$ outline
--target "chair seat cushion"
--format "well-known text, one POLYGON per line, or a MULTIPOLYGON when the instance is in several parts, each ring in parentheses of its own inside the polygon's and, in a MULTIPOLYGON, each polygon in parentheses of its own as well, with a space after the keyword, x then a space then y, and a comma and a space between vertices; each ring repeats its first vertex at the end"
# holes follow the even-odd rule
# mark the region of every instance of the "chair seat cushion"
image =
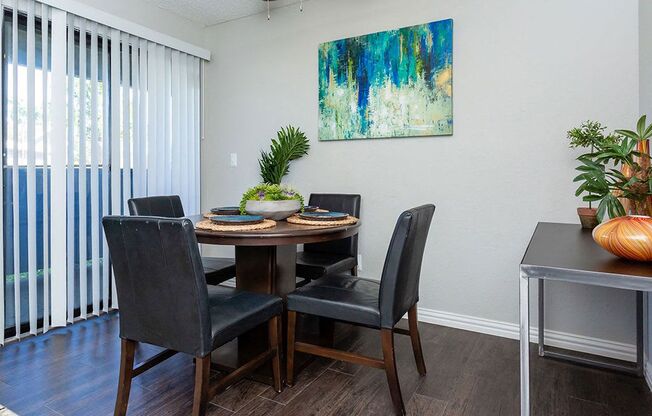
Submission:
POLYGON ((288 310, 350 322, 373 327, 380 327, 379 292, 380 286, 379 282, 343 274, 329 275, 314 281, 287 295, 287 306, 288 310))
POLYGON ((206 257, 202 257, 202 262, 206 279, 208 285, 217 285, 236 276, 235 259, 230 258, 206 257))
POLYGON ((304 251, 297 253, 297 261, 296 272, 297 276, 309 279, 316 279, 326 275, 348 272, 357 265, 356 259, 350 256, 326 253, 312 252, 304 251))
POLYGON ((209 310, 212 326, 212 347, 216 348, 232 340, 243 333, 257 326, 266 322, 274 316, 282 313, 283 307, 281 298, 271 295, 242 291, 222 286, 207 286, 208 294, 209 310))

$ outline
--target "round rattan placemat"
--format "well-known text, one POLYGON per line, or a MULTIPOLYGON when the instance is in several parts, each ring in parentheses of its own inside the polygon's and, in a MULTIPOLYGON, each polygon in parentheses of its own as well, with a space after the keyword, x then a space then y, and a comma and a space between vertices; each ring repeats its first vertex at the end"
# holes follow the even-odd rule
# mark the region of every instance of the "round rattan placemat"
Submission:
POLYGON ((358 222, 358 218, 349 215, 346 219, 334 221, 305 220, 296 215, 290 217, 285 220, 289 223, 303 225, 315 226, 330 227, 348 225, 354 224, 358 222))
POLYGON ((212 231, 248 231, 264 229, 271 228, 276 226, 276 221, 264 219, 263 222, 255 224, 239 225, 220 225, 213 222, 210 220, 206 219, 200 221, 195 224, 197 229, 212 231))

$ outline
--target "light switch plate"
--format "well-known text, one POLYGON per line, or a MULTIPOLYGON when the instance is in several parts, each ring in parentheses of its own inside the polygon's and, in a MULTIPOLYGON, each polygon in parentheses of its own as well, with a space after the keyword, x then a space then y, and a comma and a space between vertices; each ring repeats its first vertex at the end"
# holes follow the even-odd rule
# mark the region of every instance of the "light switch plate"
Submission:
POLYGON ((237 153, 231 153, 230 156, 230 167, 237 167, 238 163, 237 153))

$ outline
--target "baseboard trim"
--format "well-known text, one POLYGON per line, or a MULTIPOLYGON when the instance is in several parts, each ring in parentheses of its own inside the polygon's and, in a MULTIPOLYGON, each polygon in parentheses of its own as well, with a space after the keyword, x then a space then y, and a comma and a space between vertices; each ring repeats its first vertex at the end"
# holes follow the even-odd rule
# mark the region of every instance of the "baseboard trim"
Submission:
MULTIPOLYGON (((636 362, 636 349, 635 345, 552 330, 545 330, 546 345, 632 362, 636 362)), ((518 324, 454 313, 419 307, 418 311, 419 321, 480 333, 513 339, 519 339, 519 328, 518 324)), ((648 363, 645 373, 648 384, 652 390, 652 363, 648 363)), ((530 341, 538 343, 538 327, 530 327, 530 341)), ((235 287, 235 279, 222 283, 226 286, 235 287)))
MULTIPOLYGON (((551 330, 545 330, 546 345, 632 362, 636 362, 636 349, 635 345, 551 330)), ((519 339, 519 324, 499 321, 425 308, 418 308, 419 321, 465 330, 513 339, 519 339)), ((538 331, 537 327, 530 327, 530 342, 538 342, 538 331)), ((652 364, 646 371, 652 377, 652 364)))

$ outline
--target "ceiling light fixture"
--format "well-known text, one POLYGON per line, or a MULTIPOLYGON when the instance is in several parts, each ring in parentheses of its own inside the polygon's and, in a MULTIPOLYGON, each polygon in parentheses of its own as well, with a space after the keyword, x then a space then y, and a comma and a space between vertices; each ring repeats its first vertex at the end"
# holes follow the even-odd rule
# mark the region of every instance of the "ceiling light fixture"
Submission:
MULTIPOLYGON (((267 20, 271 20, 271 9, 270 2, 276 0, 262 0, 266 2, 267 6, 267 20)), ((304 0, 300 0, 300 12, 303 12, 303 4, 304 0)))

